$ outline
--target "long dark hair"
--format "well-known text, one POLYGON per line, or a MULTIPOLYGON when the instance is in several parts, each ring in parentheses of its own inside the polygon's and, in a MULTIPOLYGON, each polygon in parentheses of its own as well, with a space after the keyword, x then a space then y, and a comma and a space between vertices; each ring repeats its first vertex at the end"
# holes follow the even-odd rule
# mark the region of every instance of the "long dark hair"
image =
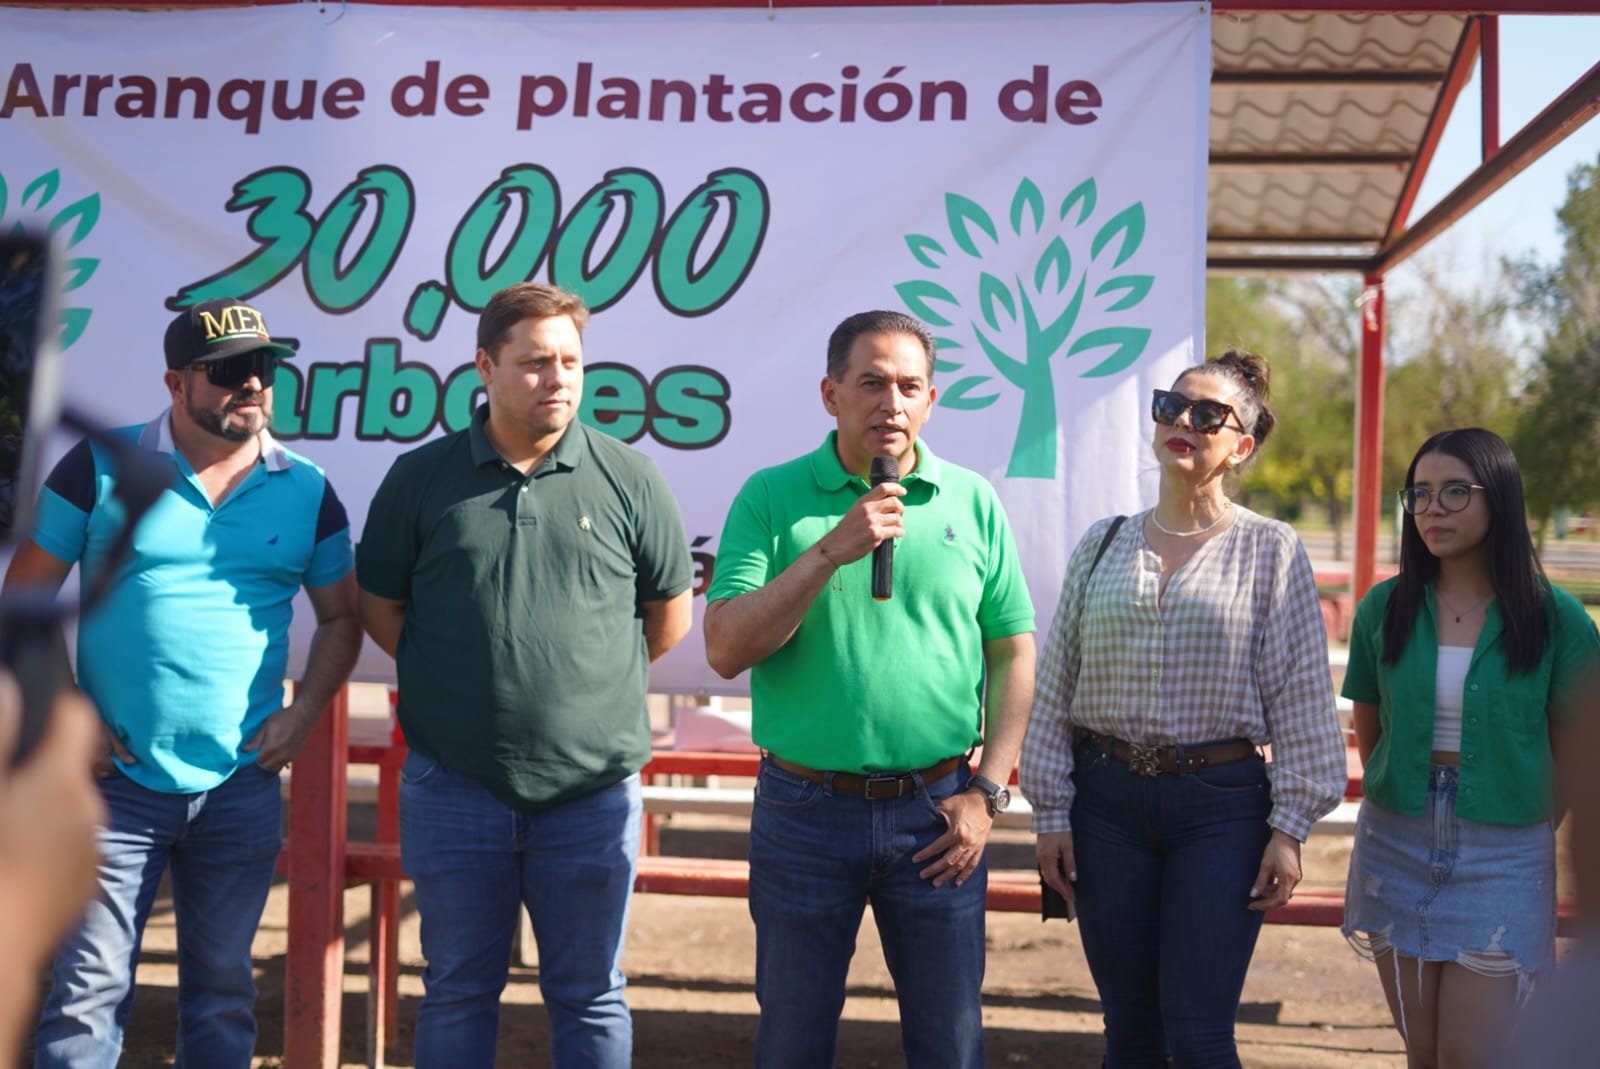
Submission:
MULTIPOLYGON (((1421 445, 1407 470, 1406 487, 1412 486, 1419 460, 1428 453, 1442 453, 1461 461, 1472 471, 1491 512, 1484 546, 1488 572, 1503 620, 1507 664, 1512 674, 1531 671, 1542 658, 1549 636, 1546 608, 1548 589, 1526 524, 1523 482, 1515 457, 1505 441, 1489 430, 1473 427, 1438 432, 1421 445)), ((1436 579, 1441 565, 1422 540, 1413 515, 1403 514, 1398 578, 1384 617, 1382 661, 1396 663, 1410 636, 1428 582, 1436 579)))

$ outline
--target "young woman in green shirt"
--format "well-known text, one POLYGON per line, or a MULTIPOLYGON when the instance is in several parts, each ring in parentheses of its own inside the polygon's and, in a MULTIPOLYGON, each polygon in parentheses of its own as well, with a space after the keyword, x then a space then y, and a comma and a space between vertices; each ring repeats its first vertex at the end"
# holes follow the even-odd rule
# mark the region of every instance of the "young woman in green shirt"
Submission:
POLYGON ((1405 1038, 1409 1068, 1486 1065, 1532 976, 1552 963, 1556 909, 1553 786, 1560 714, 1567 697, 1600 659, 1600 638, 1580 603, 1545 580, 1526 526, 1522 477, 1507 443, 1487 429, 1467 428, 1435 434, 1417 451, 1400 494, 1403 517, 1399 573, 1366 595, 1356 613, 1343 694, 1354 702, 1356 734, 1365 769, 1363 800, 1348 881, 1344 932, 1358 951, 1374 959, 1397 1026, 1405 1038))

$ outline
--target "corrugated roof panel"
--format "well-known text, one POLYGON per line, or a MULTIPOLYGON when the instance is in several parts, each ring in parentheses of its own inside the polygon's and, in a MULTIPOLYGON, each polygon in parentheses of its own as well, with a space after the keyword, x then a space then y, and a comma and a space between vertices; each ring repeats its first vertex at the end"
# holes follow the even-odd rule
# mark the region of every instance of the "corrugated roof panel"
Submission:
POLYGON ((1319 172, 1275 173, 1235 173, 1213 176, 1208 194, 1209 232, 1234 236, 1257 236, 1266 244, 1274 238, 1302 239, 1322 235, 1370 235, 1374 241, 1381 237, 1404 179, 1404 174, 1363 174, 1328 170, 1319 172))
POLYGON ((1316 91, 1283 87, 1218 85, 1212 89, 1210 145, 1213 153, 1414 153, 1435 102, 1437 87, 1364 86, 1316 91))
POLYGON ((1330 244, 1381 240, 1391 218, 1466 25, 1465 15, 1252 13, 1216 15, 1213 21, 1213 63, 1207 229, 1214 241, 1269 247, 1276 241, 1301 245, 1324 237, 1330 244))
POLYGON ((1465 23, 1466 16, 1417 14, 1367 15, 1340 13, 1226 13, 1213 18, 1213 57, 1216 70, 1335 71, 1399 71, 1442 70, 1447 66, 1465 23))

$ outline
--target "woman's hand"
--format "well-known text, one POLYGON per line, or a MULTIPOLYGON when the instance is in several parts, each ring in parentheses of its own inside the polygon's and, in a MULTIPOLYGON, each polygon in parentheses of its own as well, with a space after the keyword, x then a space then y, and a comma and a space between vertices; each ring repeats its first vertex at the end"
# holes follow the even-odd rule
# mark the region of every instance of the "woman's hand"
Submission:
POLYGON ((1077 877, 1072 832, 1043 833, 1037 836, 1036 856, 1040 870, 1047 884, 1060 893, 1069 904, 1075 904, 1075 891, 1073 884, 1077 877))
POLYGON ((1281 830, 1274 829, 1263 855, 1259 871, 1250 892, 1251 902, 1247 908, 1257 911, 1270 910, 1286 904, 1302 878, 1300 842, 1281 830))

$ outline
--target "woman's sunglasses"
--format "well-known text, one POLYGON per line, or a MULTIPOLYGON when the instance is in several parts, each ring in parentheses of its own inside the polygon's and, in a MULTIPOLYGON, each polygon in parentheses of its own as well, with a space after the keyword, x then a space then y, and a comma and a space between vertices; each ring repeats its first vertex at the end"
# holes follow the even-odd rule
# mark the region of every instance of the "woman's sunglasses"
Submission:
MULTIPOLYGON (((1486 490, 1482 485, 1456 482, 1446 484, 1437 491, 1437 499, 1441 509, 1448 513, 1460 512, 1469 506, 1473 490, 1486 490)), ((1427 511, 1435 496, 1427 488, 1411 486, 1398 491, 1400 505, 1408 514, 1419 515, 1427 511)))
POLYGON ((1238 430, 1242 433, 1247 433, 1235 411, 1230 405, 1212 400, 1192 400, 1177 392, 1157 389, 1153 391, 1151 415, 1155 422, 1169 426, 1176 426, 1185 411, 1190 413, 1190 427, 1197 433, 1213 435, 1225 426, 1229 417, 1233 417, 1238 430))
POLYGON ((278 359, 277 355, 269 350, 261 349, 206 362, 199 365, 212 385, 226 389, 237 389, 253 376, 259 379, 265 388, 270 388, 278 359))

